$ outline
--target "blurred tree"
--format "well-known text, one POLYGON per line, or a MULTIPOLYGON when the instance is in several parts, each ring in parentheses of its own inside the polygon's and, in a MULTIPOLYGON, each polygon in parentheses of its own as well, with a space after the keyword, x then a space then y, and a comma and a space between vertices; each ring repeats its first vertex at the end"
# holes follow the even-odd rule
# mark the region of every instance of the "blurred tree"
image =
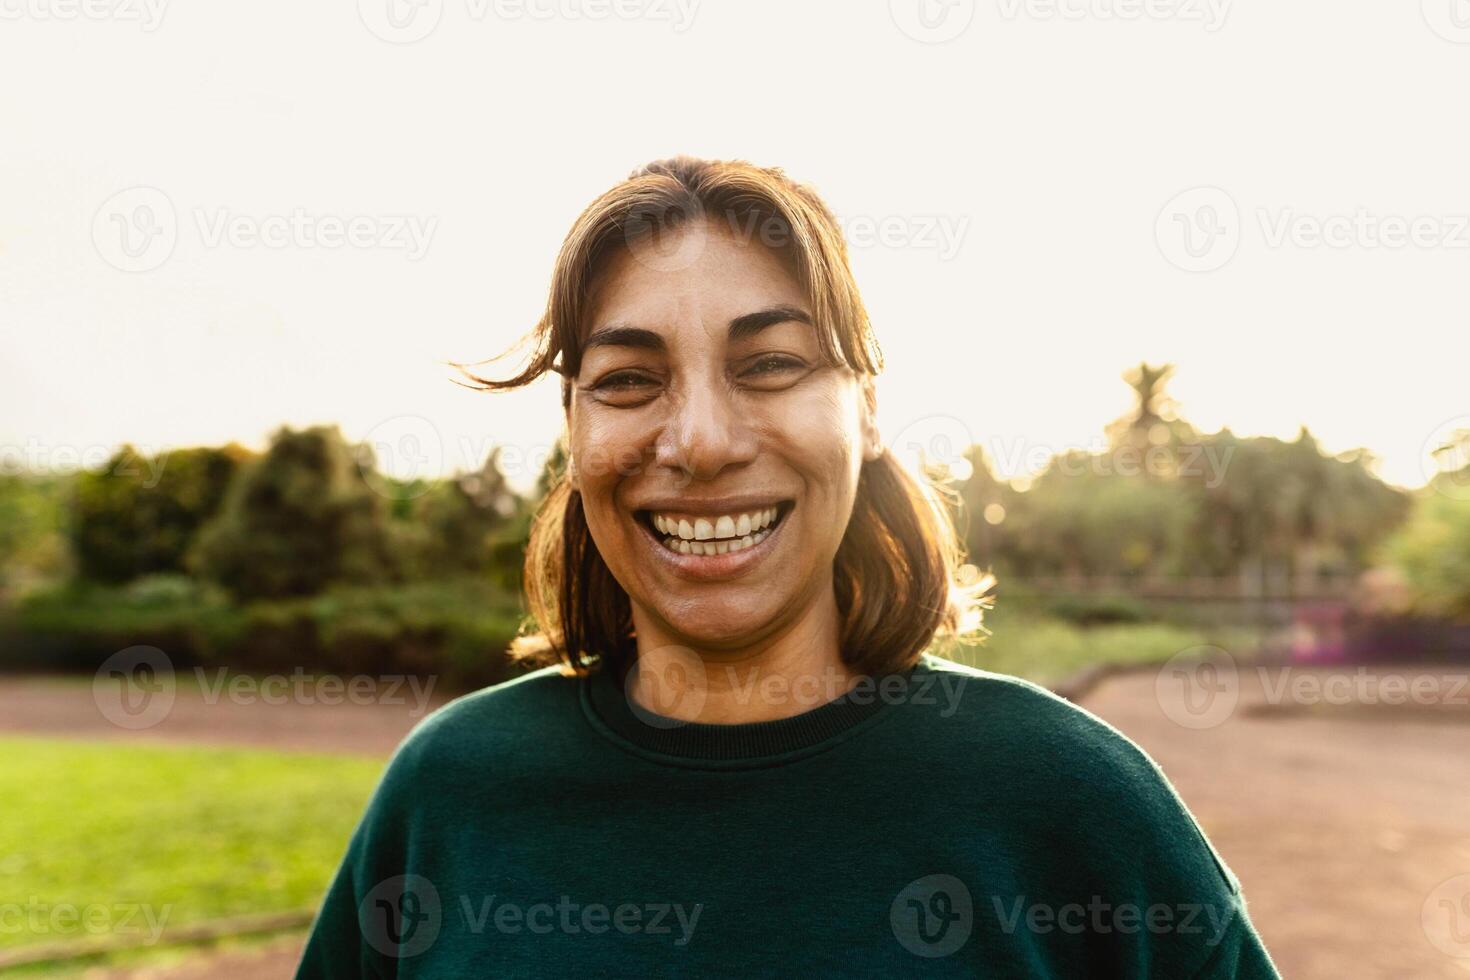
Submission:
POLYGON ((497 446, 478 471, 439 482, 418 499, 414 517, 425 535, 421 555, 425 573, 431 575, 462 571, 483 571, 494 563, 497 537, 515 518, 519 509, 519 500, 508 484, 498 465, 500 450, 497 446))
POLYGON ((313 594, 336 582, 374 582, 392 577, 395 569, 388 530, 385 503, 359 471, 360 453, 346 444, 335 426, 278 430, 264 456, 244 470, 232 484, 218 516, 202 530, 190 563, 202 574, 243 599, 313 594))
POLYGON ((1407 590, 1410 605, 1418 611, 1470 621, 1470 498, 1463 491, 1470 482, 1470 465, 1456 473, 1442 473, 1416 496, 1413 512, 1408 521, 1385 545, 1384 553, 1390 567, 1399 573, 1407 590))
POLYGON ((1408 498, 1376 477, 1371 455, 1362 450, 1329 457, 1304 427, 1293 442, 1266 437, 1241 439, 1227 430, 1204 436, 1179 416, 1165 389, 1174 367, 1141 364, 1123 375, 1136 394, 1135 408, 1108 426, 1108 452, 1070 451, 1056 455, 1023 492, 997 479, 977 448, 971 453, 972 473, 960 490, 967 514, 969 550, 1005 572, 1026 576, 1119 577, 1134 579, 1171 576, 1239 576, 1246 591, 1287 588, 1326 577, 1347 577, 1367 567, 1373 548, 1403 520, 1408 498))
POLYGON ((1225 429, 1206 440, 1219 469, 1207 469, 1191 480, 1205 499, 1198 536, 1200 562, 1217 574, 1241 574, 1248 592, 1309 583, 1323 577, 1350 577, 1370 563, 1372 550, 1402 521, 1408 510, 1408 496, 1382 482, 1371 470, 1373 459, 1366 451, 1358 450, 1335 457, 1327 455, 1305 426, 1291 443, 1270 437, 1238 438, 1225 429))
POLYGON ((66 515, 64 505, 71 477, 62 475, 18 473, 0 475, 0 595, 64 576, 69 573, 70 557, 65 531, 66 515))
POLYGON ((70 539, 78 570, 84 578, 105 582, 121 582, 147 574, 182 571, 187 550, 196 533, 218 510, 230 481, 249 453, 235 445, 225 447, 176 450, 147 458, 128 445, 119 450, 100 471, 77 474, 70 504, 70 539))
POLYGON ((1110 457, 1073 451, 1056 457, 1006 514, 1008 563, 1025 575, 1103 576, 1126 579, 1187 573, 1192 549, 1191 535, 1198 518, 1198 501, 1187 487, 1175 481, 1154 481, 1138 473, 1121 474, 1109 470, 1110 457))
POLYGON ((1004 562, 1008 550, 1010 530, 1021 516, 1021 494, 995 475, 993 466, 982 448, 974 445, 964 454, 970 468, 969 477, 955 487, 960 506, 955 516, 956 526, 963 538, 969 561, 983 570, 1004 562))

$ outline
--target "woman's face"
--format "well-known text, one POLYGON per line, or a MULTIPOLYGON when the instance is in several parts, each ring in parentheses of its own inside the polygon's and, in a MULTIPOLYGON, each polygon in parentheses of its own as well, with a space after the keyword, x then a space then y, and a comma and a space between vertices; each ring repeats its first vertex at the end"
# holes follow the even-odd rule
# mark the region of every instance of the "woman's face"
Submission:
POLYGON ((678 262, 659 261, 647 252, 619 251, 593 284, 583 359, 573 385, 569 416, 572 470, 595 545, 632 601, 639 635, 709 650, 736 650, 758 644, 799 620, 815 603, 831 595, 833 560, 851 515, 861 463, 881 448, 861 387, 854 373, 823 361, 804 290, 782 260, 763 245, 739 241, 715 223, 681 229, 664 247, 678 262))

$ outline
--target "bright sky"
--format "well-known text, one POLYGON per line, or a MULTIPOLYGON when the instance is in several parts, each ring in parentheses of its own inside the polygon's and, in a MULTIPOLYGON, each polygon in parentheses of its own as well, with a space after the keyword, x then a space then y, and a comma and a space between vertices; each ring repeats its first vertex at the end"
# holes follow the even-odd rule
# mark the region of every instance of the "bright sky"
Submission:
POLYGON ((640 163, 681 152, 779 165, 823 194, 854 238, 854 266, 890 361, 880 392, 885 432, 897 443, 968 437, 1009 458, 1093 442, 1130 399, 1119 372, 1143 359, 1179 365, 1171 392, 1200 427, 1289 436, 1304 422, 1334 451, 1365 445, 1381 456, 1386 478, 1422 484, 1421 451, 1444 424, 1466 414, 1470 263, 1469 6, 1464 1, 1231 3, 1226 0, 884 0, 795 4, 776 0, 396 0, 171 4, 164 0, 0 0, 0 447, 42 464, 94 459, 124 439, 149 449, 237 440, 259 447, 276 425, 339 422, 348 436, 416 446, 443 468, 475 464, 492 443, 507 443, 533 460, 511 476, 524 485, 561 425, 555 385, 501 397, 454 387, 441 361, 495 355, 537 319, 559 241, 583 205, 640 163))

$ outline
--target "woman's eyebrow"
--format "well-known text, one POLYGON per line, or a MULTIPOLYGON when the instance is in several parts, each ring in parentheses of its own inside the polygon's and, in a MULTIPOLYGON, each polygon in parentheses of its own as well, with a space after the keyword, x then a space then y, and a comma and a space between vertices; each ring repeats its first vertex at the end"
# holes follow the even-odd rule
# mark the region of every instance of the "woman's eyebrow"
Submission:
MULTIPOLYGON (((742 315, 730 321, 727 336, 731 342, 749 338, 771 326, 786 322, 800 322, 811 324, 812 319, 809 313, 797 306, 777 305, 742 315)), ((584 343, 584 351, 603 346, 614 346, 661 351, 667 349, 663 336, 655 331, 623 324, 613 324, 593 331, 584 343)))
POLYGON ((663 337, 654 331, 630 326, 616 325, 595 330, 584 343, 584 351, 603 346, 617 346, 662 351, 666 346, 663 337))
POLYGON ((792 306, 778 305, 740 316, 730 321, 728 335, 731 342, 748 338, 771 326, 781 323, 794 321, 811 324, 812 318, 805 310, 792 306))

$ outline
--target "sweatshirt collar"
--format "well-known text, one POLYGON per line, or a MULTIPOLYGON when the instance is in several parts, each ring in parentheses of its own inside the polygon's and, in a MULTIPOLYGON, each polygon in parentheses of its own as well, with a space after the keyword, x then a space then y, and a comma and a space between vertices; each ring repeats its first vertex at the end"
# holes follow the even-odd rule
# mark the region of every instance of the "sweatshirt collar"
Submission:
POLYGON ((588 720, 606 736, 641 755, 671 764, 705 768, 752 768, 789 762, 839 743, 888 713, 887 709, 903 700, 901 692, 906 688, 914 671, 927 669, 923 665, 881 678, 864 678, 850 692, 804 712, 774 720, 733 724, 689 722, 652 712, 630 698, 617 671, 604 664, 581 679, 581 701, 588 720))

